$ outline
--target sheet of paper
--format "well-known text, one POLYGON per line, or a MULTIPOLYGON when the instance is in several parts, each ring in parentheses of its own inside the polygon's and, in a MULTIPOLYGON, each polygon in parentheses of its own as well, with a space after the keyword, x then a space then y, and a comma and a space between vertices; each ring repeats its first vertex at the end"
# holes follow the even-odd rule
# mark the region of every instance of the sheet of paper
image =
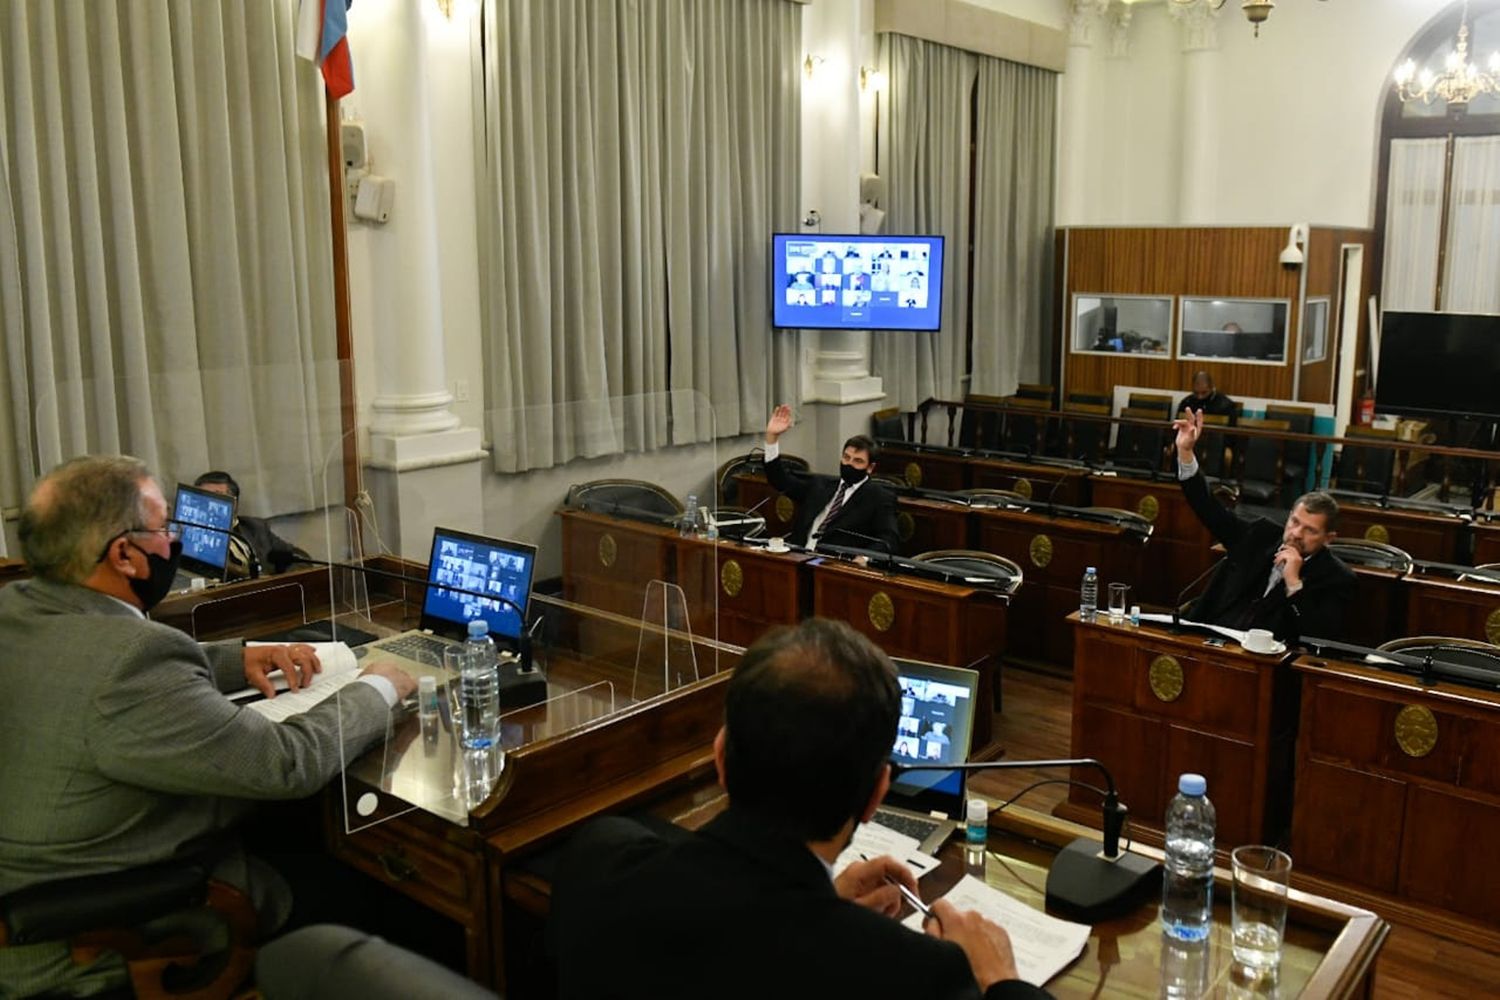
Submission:
MULTIPOLYGON (((971 875, 966 875, 943 897, 958 909, 976 911, 1005 929, 1010 936, 1020 978, 1040 988, 1076 958, 1085 946, 1092 929, 1087 925, 1057 919, 1031 907, 988 885, 971 875)), ((904 921, 911 928, 921 931, 921 913, 914 913, 904 921)))
MULTIPOLYGON (((1207 630, 1211 631, 1242 644, 1245 636, 1244 631, 1214 624, 1182 619, 1179 623, 1183 626, 1207 630)), ((1140 617, 1143 622, 1149 622, 1159 624, 1173 624, 1173 618, 1171 614, 1161 613, 1142 613, 1140 617)))
MULTIPOLYGON (((311 643, 318 656, 322 668, 310 684, 296 692, 290 691, 284 677, 278 673, 271 678, 278 693, 276 699, 265 699, 257 689, 248 686, 227 696, 233 701, 246 703, 246 707, 274 721, 279 722, 308 710, 348 683, 356 679, 360 673, 358 660, 352 650, 343 642, 311 643)), ((271 643, 247 642, 247 646, 278 645, 271 643)))
POLYGON ((919 841, 899 832, 873 822, 861 824, 856 829, 850 844, 839 856, 834 863, 834 873, 835 877, 854 862, 883 855, 889 855, 906 864, 918 879, 938 867, 938 859, 919 850, 919 841))

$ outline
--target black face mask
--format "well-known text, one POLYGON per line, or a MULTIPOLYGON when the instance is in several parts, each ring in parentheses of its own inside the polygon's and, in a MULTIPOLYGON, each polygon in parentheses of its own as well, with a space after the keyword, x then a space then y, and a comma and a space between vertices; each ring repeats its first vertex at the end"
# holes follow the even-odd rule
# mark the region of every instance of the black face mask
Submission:
POLYGON ((170 590, 179 564, 182 552, 182 541, 175 539, 171 542, 171 558, 165 558, 140 548, 133 543, 129 543, 147 557, 150 576, 146 579, 132 578, 128 581, 130 588, 142 605, 144 611, 148 612, 158 604, 170 590))
POLYGON ((862 482, 868 475, 867 470, 857 468, 847 463, 841 463, 840 470, 840 478, 847 486, 855 486, 862 482))

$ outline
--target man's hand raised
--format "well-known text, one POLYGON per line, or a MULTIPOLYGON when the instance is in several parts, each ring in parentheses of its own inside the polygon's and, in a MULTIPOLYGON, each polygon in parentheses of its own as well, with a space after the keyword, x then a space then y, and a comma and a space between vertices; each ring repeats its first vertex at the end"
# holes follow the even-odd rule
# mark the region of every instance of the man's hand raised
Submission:
POLYGON ((780 435, 790 430, 793 425, 793 418, 792 411, 789 405, 781 404, 774 409, 766 425, 765 436, 766 442, 772 444, 776 443, 780 435))
POLYGON ((1176 434, 1175 445, 1180 463, 1193 460, 1195 448, 1203 429, 1203 411, 1185 410, 1172 424, 1176 434))

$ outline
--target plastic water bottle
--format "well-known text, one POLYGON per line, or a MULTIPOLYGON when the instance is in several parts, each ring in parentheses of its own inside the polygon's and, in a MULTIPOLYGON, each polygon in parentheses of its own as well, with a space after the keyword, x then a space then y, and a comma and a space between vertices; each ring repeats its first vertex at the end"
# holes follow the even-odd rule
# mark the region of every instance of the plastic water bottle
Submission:
POLYGON ((679 523, 680 535, 687 537, 695 535, 697 527, 698 507, 696 494, 688 494, 684 512, 679 523))
POLYGON ((1206 795, 1206 780, 1202 775, 1186 773, 1179 777, 1179 794, 1173 798, 1166 815, 1166 837, 1162 903, 1160 913, 1164 933, 1179 940, 1194 941, 1205 939, 1210 933, 1215 833, 1215 809, 1206 795))
POLYGON ((492 747, 498 725, 499 692, 496 647, 490 636, 487 622, 481 619, 469 621, 465 657, 460 689, 463 712, 462 740, 466 750, 488 750, 492 747))
POLYGON ((1097 607, 1098 577, 1095 567, 1089 566, 1084 574, 1080 590, 1080 620, 1087 622, 1095 621, 1097 607))

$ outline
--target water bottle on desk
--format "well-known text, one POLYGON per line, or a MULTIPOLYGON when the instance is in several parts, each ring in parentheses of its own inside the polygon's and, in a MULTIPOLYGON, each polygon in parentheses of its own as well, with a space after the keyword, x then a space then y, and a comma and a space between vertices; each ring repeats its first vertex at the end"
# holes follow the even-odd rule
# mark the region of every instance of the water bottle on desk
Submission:
POLYGON ((1098 587, 1098 575, 1095 567, 1090 566, 1086 570, 1082 582, 1080 592, 1080 620, 1086 622, 1094 622, 1096 615, 1098 587))
POLYGON ((682 537, 695 536, 697 527, 698 507, 696 494, 688 494, 686 501, 686 506, 679 522, 679 532, 682 537))
POLYGON ((1202 775, 1187 773, 1179 777, 1179 794, 1174 797, 1167 810, 1163 895, 1160 915, 1164 933, 1185 942, 1205 939, 1210 932, 1215 833, 1215 809, 1206 795, 1206 780, 1202 775))
POLYGON ((499 770, 497 738, 499 705, 499 687, 496 647, 490 636, 487 622, 481 619, 469 621, 467 639, 464 644, 462 672, 460 678, 460 698, 463 712, 461 733, 468 803, 471 807, 486 798, 499 770))

